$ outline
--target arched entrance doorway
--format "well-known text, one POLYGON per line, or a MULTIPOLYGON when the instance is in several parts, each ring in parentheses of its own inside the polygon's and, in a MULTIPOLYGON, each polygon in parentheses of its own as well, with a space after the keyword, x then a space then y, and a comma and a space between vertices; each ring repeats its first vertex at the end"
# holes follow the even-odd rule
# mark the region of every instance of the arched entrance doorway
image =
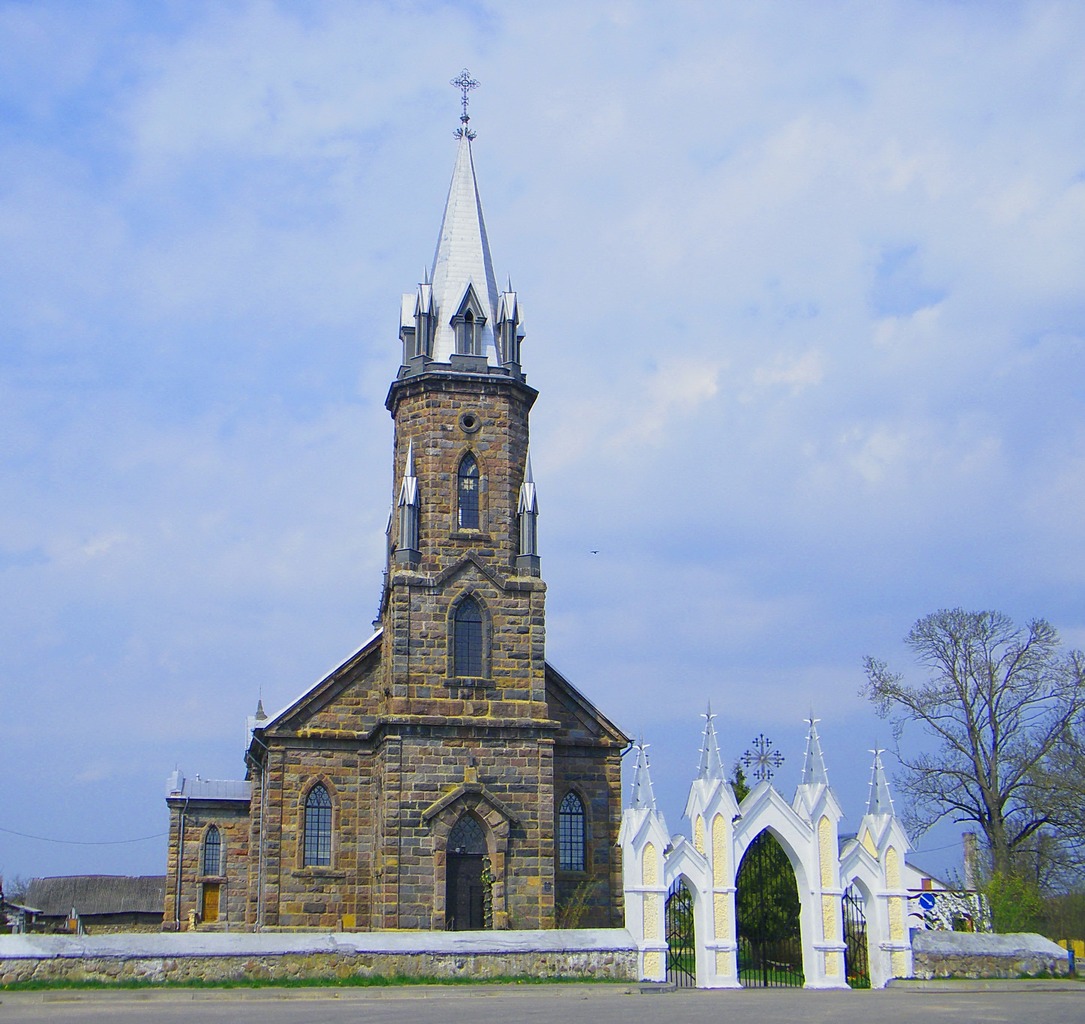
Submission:
POLYGON ((446 858, 446 929, 451 930, 477 930, 491 927, 492 909, 487 882, 489 873, 485 832, 480 822, 471 815, 465 814, 456 822, 448 836, 446 858))
POLYGON ((845 945, 845 975, 850 988, 871 988, 869 965, 868 936, 863 895, 856 885, 852 884, 846 889, 842 898, 842 915, 845 945))
POLYGON ((739 978, 744 987, 799 986, 804 985, 800 917, 800 904, 795 874, 786 852, 772 833, 765 829, 754 839, 743 857, 736 880, 736 914, 739 978))

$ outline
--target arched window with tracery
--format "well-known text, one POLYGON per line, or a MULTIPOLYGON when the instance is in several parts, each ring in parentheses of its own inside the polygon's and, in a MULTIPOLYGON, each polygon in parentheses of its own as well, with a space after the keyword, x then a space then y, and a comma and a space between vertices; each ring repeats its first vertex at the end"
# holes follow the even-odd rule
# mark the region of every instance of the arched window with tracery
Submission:
POLYGON ((467 596, 457 606, 454 614, 452 643, 453 647, 453 674, 457 677, 482 677, 484 673, 484 621, 481 607, 475 597, 467 596))
POLYGON ((449 834, 447 845, 449 852, 461 855, 477 855, 481 856, 487 854, 486 836, 483 827, 478 820, 471 816, 465 814, 456 823, 449 834))
POLYGON ((460 461, 457 477, 457 493, 458 511, 457 524, 459 529, 478 530, 480 522, 479 504, 480 484, 480 474, 477 462, 469 451, 460 461))
POLYGON ((204 838, 202 858, 202 874, 206 876, 218 876, 222 873, 221 869, 222 865, 221 835, 217 826, 211 825, 205 834, 204 838))
POLYGON ((585 812, 583 803, 576 793, 568 792, 559 806, 558 817, 558 833, 559 869, 565 871, 584 871, 586 862, 585 851, 585 812))
POLYGON ((329 866, 331 862, 332 818, 332 803, 326 787, 318 782, 308 793, 305 803, 305 816, 303 862, 304 866, 329 866))

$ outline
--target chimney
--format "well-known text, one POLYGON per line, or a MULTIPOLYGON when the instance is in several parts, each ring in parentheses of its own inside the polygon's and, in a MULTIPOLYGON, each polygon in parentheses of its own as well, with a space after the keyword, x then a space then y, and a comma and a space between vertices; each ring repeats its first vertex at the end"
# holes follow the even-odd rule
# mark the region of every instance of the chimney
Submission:
POLYGON ((979 862, 979 850, 978 837, 975 832, 966 832, 962 834, 963 848, 964 886, 966 890, 973 891, 977 888, 977 877, 979 862))

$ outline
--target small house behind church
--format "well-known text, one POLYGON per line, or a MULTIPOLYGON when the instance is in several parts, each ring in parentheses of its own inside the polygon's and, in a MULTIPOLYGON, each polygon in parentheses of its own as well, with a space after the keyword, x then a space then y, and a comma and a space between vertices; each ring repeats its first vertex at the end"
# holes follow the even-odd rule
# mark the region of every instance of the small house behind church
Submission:
POLYGON ((33 878, 10 916, 17 918, 19 930, 37 932, 101 932, 149 930, 159 928, 165 889, 165 876, 80 875, 33 878))

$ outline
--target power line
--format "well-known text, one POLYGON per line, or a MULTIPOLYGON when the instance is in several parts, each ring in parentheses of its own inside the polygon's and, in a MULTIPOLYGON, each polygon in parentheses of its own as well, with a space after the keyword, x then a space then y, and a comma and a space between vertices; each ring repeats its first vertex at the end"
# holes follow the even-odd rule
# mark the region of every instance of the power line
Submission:
POLYGON ((939 852, 950 849, 957 848, 959 849, 961 846, 960 842, 955 842, 941 847, 925 849, 918 849, 910 851, 911 853, 918 854, 924 854, 934 852, 939 852))
POLYGON ((167 836, 168 832, 157 833, 152 835, 129 839, 105 841, 88 841, 61 839, 38 836, 0 827, 0 832, 33 840, 58 844, 91 846, 108 845, 121 845, 142 842, 167 836))

